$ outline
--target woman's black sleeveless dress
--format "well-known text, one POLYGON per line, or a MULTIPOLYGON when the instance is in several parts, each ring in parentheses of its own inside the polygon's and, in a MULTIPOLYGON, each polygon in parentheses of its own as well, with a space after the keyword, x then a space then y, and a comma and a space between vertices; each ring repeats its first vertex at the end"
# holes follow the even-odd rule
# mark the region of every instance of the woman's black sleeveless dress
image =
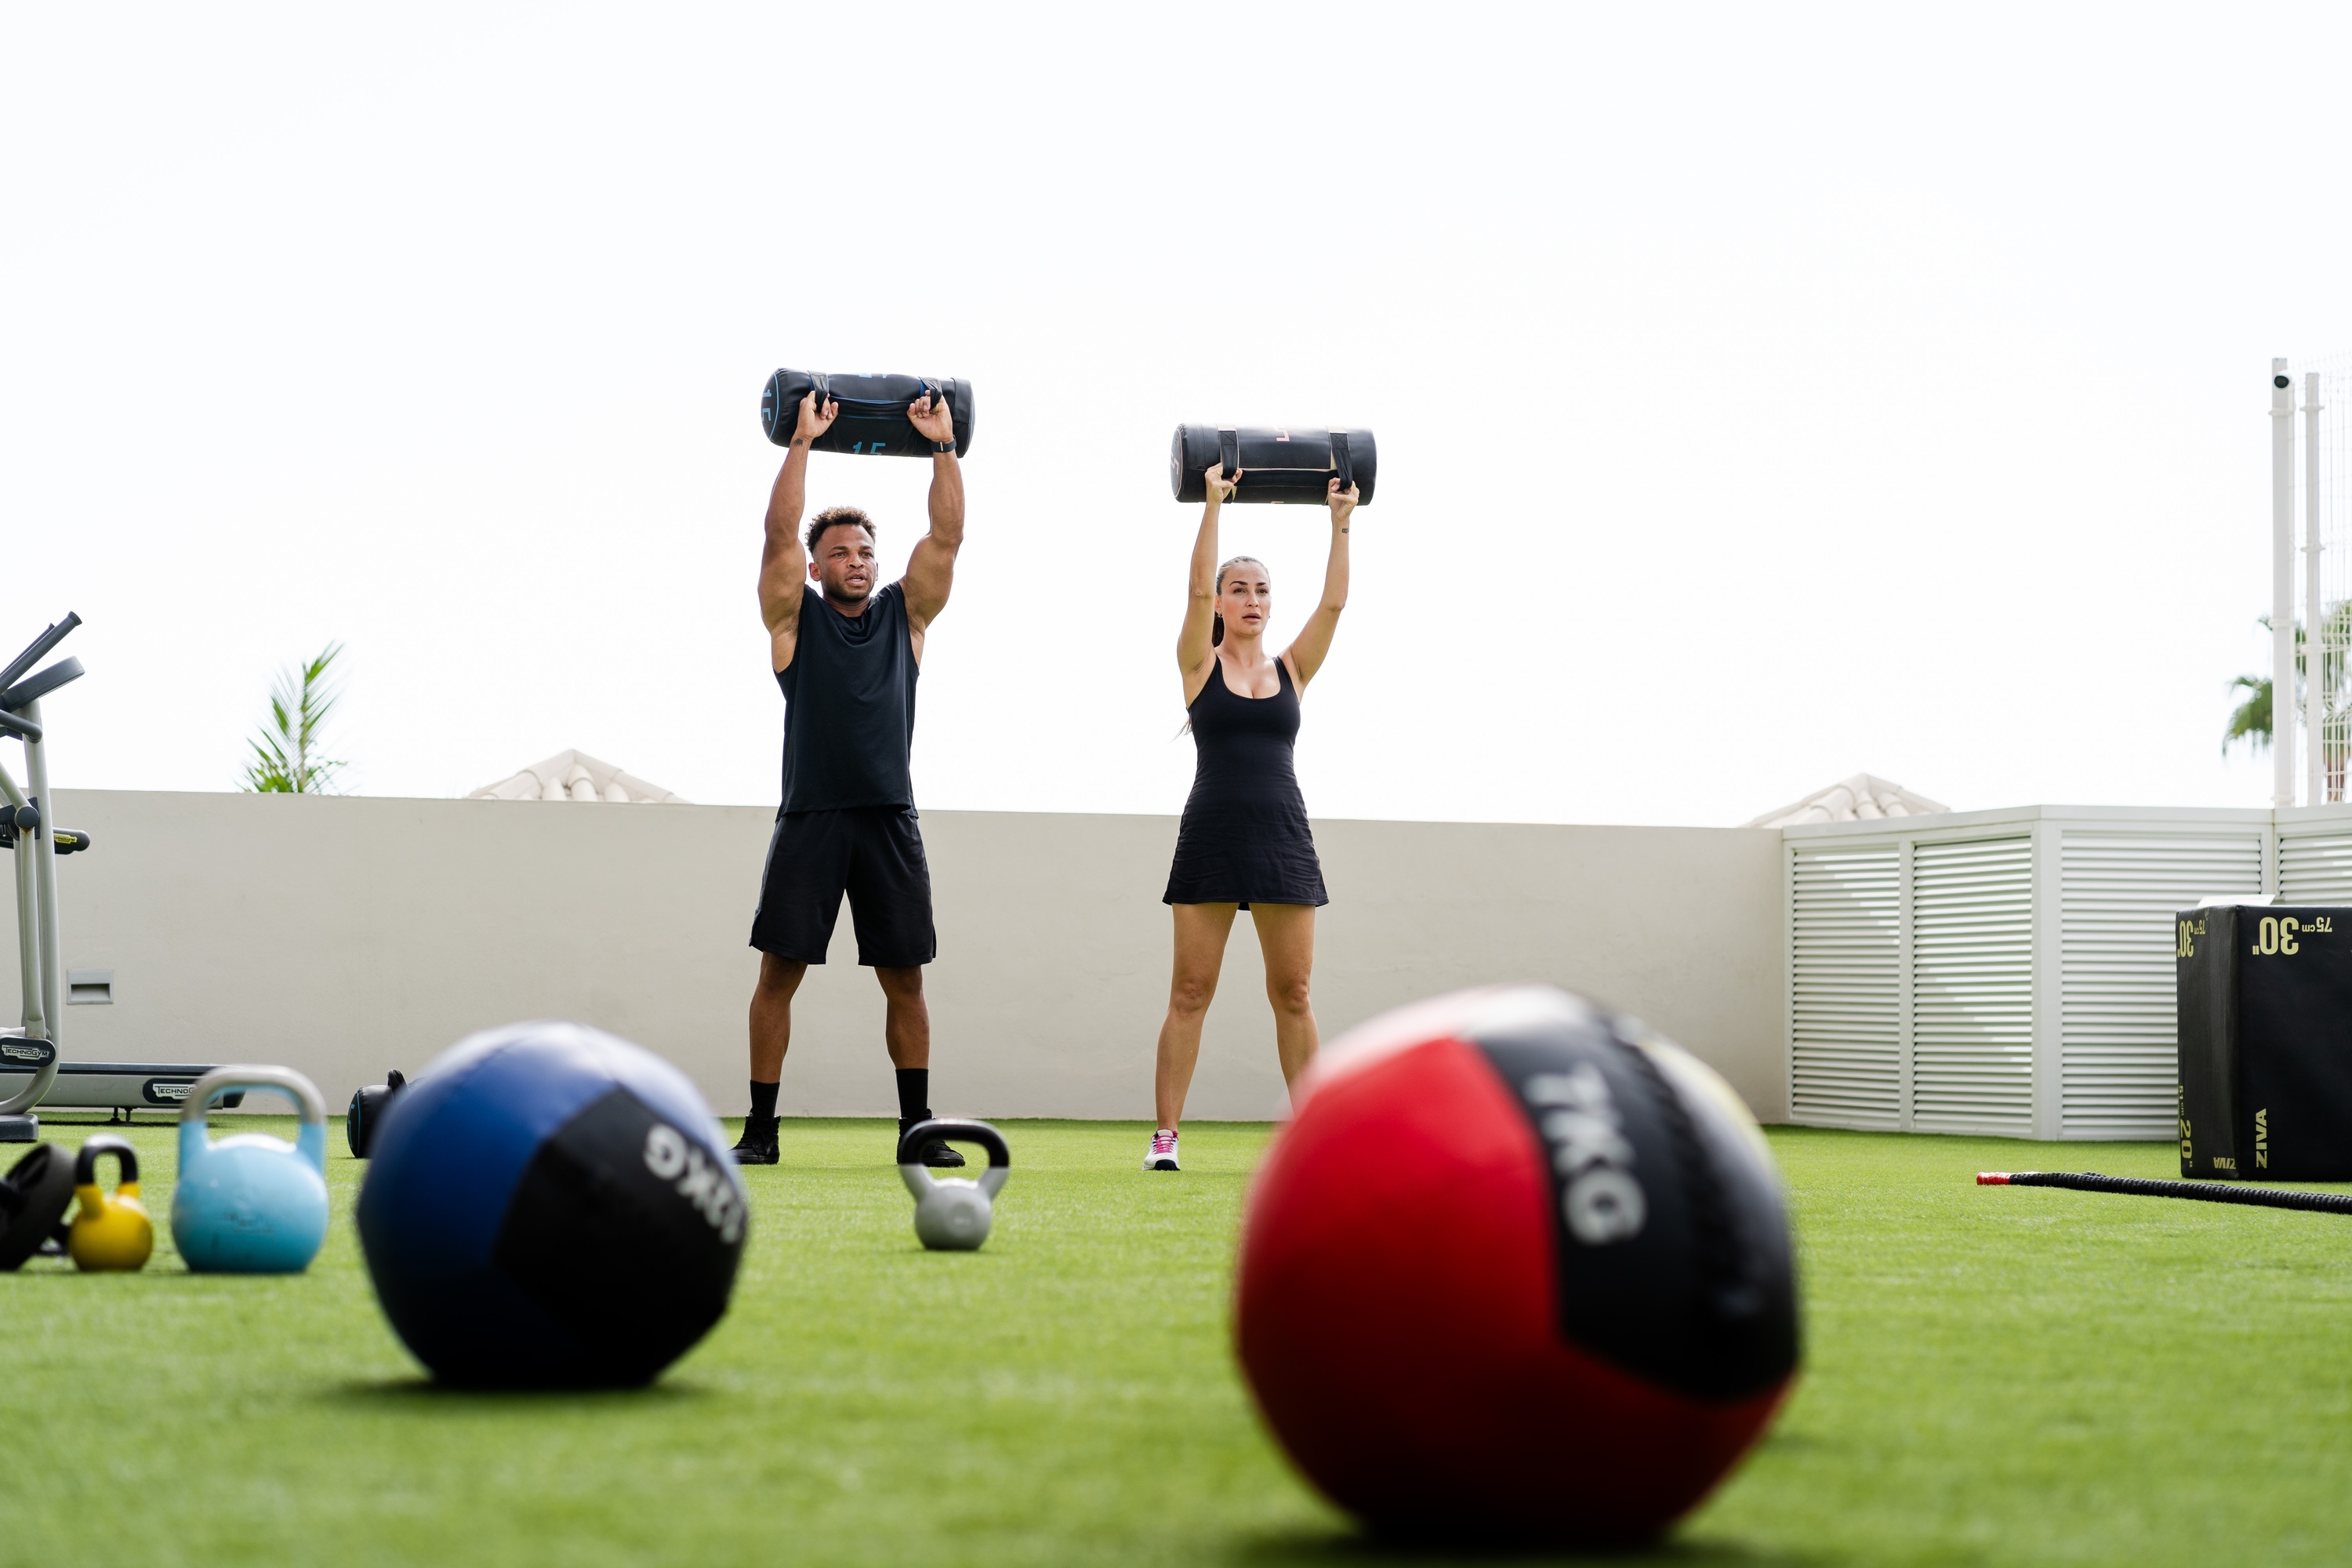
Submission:
POLYGON ((1328 901, 1301 793, 1293 770, 1293 747, 1300 723, 1300 702, 1286 666, 1276 658, 1280 690, 1273 697, 1254 700, 1237 695, 1226 685, 1220 658, 1190 709, 1196 754, 1196 776, 1183 813, 1165 904, 1224 902, 1323 905, 1328 901))

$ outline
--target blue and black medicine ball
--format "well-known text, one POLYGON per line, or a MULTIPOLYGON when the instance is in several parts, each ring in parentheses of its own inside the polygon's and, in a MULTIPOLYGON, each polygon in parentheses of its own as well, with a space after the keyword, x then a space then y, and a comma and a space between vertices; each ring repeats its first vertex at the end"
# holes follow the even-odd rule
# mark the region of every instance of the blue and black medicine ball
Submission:
POLYGON ((384 1311, 405 1346, 442 1381, 506 1386, 629 1386, 647 1383, 702 1337, 726 1311, 744 1244, 749 1215, 743 1181, 704 1100, 677 1068, 634 1044, 583 1025, 540 1021, 475 1034, 437 1058, 389 1105, 376 1136, 355 1215, 364 1256, 384 1311))

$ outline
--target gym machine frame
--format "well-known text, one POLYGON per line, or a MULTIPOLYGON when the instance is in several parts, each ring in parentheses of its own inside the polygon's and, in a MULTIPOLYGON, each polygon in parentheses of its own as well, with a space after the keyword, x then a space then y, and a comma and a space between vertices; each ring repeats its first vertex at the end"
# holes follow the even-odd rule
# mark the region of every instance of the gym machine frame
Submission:
POLYGON ((54 804, 48 783, 40 698, 84 674, 79 660, 69 657, 25 679, 26 674, 81 621, 70 612, 63 621, 51 625, 0 672, 0 731, 23 742, 27 790, 0 766, 0 792, 10 813, 22 997, 22 1027, 0 1036, 0 1055, 25 1060, 39 1058, 29 1083, 0 1102, 0 1142, 34 1142, 39 1121, 28 1110, 47 1094, 56 1079, 62 972, 58 934, 54 804))

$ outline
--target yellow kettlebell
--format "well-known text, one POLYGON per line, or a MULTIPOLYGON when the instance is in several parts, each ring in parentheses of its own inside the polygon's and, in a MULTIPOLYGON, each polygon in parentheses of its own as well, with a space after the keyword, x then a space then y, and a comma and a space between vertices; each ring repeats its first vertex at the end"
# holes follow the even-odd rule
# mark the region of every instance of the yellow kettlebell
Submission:
POLYGON ((87 1271, 141 1269, 149 1259, 153 1247, 153 1226, 140 1197, 137 1156, 132 1145, 121 1137, 100 1134, 87 1139, 76 1158, 74 1192, 80 1204, 68 1230, 67 1250, 78 1268, 87 1271), (119 1182, 110 1198, 99 1187, 96 1168, 99 1156, 111 1152, 119 1157, 119 1182))

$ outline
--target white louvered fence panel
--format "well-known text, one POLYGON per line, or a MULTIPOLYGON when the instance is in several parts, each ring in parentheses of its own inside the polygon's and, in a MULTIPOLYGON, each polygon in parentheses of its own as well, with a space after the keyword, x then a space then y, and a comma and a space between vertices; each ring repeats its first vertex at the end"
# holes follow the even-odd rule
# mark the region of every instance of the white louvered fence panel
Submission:
POLYGON ((1864 848, 1799 847, 1791 861, 1791 1115, 1798 1122, 1890 1129, 1899 1124, 1901 1079, 1900 1000, 1900 864, 1898 848, 1889 844, 1864 848))
POLYGON ((2210 895, 2262 895, 2263 839, 2259 832, 2168 835, 2069 830, 2062 842, 2062 1135, 2070 1138, 2162 1138, 2177 1131, 2176 912, 2210 895))
POLYGON ((2030 837, 1916 845, 1912 867, 1913 1126, 1921 1131, 2031 1135, 2033 1129, 2033 845, 2030 837))
POLYGON ((2287 904, 2333 904, 2352 902, 2352 834, 2315 834, 2292 836, 2282 833, 2279 842, 2280 902, 2287 904))

